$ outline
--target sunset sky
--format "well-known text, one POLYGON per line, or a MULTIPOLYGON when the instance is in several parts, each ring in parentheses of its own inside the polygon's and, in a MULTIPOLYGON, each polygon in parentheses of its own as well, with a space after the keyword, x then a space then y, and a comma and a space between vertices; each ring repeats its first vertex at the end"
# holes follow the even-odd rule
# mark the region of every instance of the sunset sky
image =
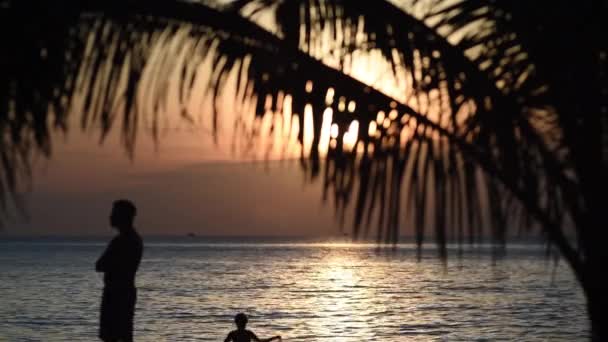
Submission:
MULTIPOLYGON (((233 87, 239 82, 235 71, 226 78, 229 85, 220 96, 221 107, 220 138, 216 145, 212 136, 212 104, 205 89, 213 70, 211 57, 192 63, 198 73, 186 103, 179 103, 178 79, 182 70, 176 66, 168 77, 169 87, 161 93, 156 92, 154 68, 145 69, 142 79, 143 87, 138 90, 137 101, 143 117, 137 125, 149 129, 152 113, 159 114, 161 126, 168 130, 162 135, 156 148, 152 139, 142 133, 138 134, 135 159, 128 158, 118 136, 121 129, 119 120, 104 143, 100 146, 98 123, 93 121, 86 133, 79 129, 86 89, 80 89, 74 94, 70 117, 70 128, 67 136, 55 135, 53 142, 53 153, 49 161, 41 157, 35 162, 32 189, 25 194, 28 219, 17 217, 6 225, 3 234, 49 235, 97 235, 110 233, 107 220, 112 201, 119 198, 133 199, 139 209, 137 224, 144 233, 180 235, 192 232, 202 235, 342 236, 331 203, 322 203, 321 179, 313 184, 307 183, 297 160, 282 163, 275 160, 286 156, 280 151, 288 151, 287 158, 300 156, 295 132, 303 130, 304 153, 309 153, 312 136, 312 112, 292 113, 290 95, 275 100, 281 102, 281 110, 258 121, 253 119, 254 100, 238 104, 233 87), (232 151, 231 138, 237 136, 236 150, 242 150, 248 144, 247 135, 259 128, 261 132, 267 132, 273 122, 276 128, 273 133, 261 133, 255 144, 254 156, 232 151), (178 115, 185 109, 195 118, 192 125, 185 123, 178 115), (269 158, 276 161, 264 162, 268 144, 274 142, 269 158), (165 102, 160 114, 154 104, 161 96, 165 102), (234 124, 236 117, 245 122, 240 132, 234 124), (299 127, 297 116, 304 117, 304 127, 299 127)), ((405 79, 393 78, 390 65, 378 51, 366 53, 355 51, 351 62, 344 72, 400 100, 406 98, 405 79)), ((324 112, 320 149, 322 156, 329 143, 331 114, 324 112)), ((191 62, 177 58, 169 43, 165 42, 154 52, 178 64, 191 62)), ((332 138, 343 134, 346 140, 357 140, 349 131, 357 131, 357 123, 346 132, 331 131, 332 138)), ((335 65, 340 61, 329 54, 322 60, 329 65, 335 65)), ((348 111, 354 111, 356 99, 347 99, 348 111)), ((92 76, 84 70, 79 74, 90 85, 86 78, 92 76)), ((175 39, 185 46, 196 41, 175 39)), ((121 101, 116 97, 114 104, 118 109, 121 101)), ((347 220, 345 231, 352 229, 347 220)), ((305 86, 313 88, 312 79, 305 86)), ((270 99, 256 99, 268 103, 270 99)))
POLYGON ((202 235, 339 236, 332 206, 321 202, 321 183, 306 184, 298 162, 251 162, 239 160, 223 146, 214 144, 209 134, 194 129, 179 129, 170 132, 162 138, 157 151, 151 138, 140 136, 134 160, 130 161, 115 136, 100 146, 97 134, 86 135, 76 130, 67 136, 56 139, 52 159, 36 161, 32 190, 26 196, 29 219, 15 218, 5 226, 4 234, 49 235, 98 235, 109 234, 108 217, 112 201, 119 198, 129 198, 135 202, 139 210, 136 224, 144 234, 182 235, 191 232, 202 235))

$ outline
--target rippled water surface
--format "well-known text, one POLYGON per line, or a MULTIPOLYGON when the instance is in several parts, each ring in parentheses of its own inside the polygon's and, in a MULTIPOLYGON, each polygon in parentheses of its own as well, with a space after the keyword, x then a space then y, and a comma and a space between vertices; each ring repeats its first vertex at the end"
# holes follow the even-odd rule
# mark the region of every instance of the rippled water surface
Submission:
MULTIPOLYGON (((250 328, 260 336, 282 335, 285 341, 471 341, 475 340, 566 341, 584 340, 588 333, 583 296, 569 269, 563 263, 555 267, 544 258, 540 247, 512 246, 506 258, 493 262, 490 254, 480 251, 466 253, 462 259, 451 257, 446 268, 431 251, 418 263, 412 246, 403 246, 395 252, 379 251, 373 246, 284 243, 219 243, 200 240, 183 241, 148 239, 138 279, 139 295, 136 314, 136 340, 141 341, 221 341, 233 327, 232 318, 236 312, 244 311, 250 315, 250 328)), ((103 241, 24 241, 0 241, 0 341, 95 341, 102 277, 93 271, 93 264, 104 247, 103 241)))

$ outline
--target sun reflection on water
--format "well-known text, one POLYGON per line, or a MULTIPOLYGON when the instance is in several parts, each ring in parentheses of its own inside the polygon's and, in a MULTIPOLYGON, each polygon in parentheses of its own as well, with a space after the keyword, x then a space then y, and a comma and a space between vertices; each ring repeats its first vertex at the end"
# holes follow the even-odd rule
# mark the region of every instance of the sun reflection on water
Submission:
MULTIPOLYGON (((360 284, 364 283, 361 272, 362 270, 360 260, 353 258, 351 254, 331 252, 318 263, 314 264, 314 268, 311 273, 315 275, 308 281, 311 288, 317 287, 316 291, 321 295, 310 296, 307 300, 311 308, 315 308, 321 319, 309 322, 308 328, 319 333, 319 338, 334 341, 350 341, 353 337, 370 334, 373 322, 360 314, 366 311, 366 299, 374 296, 373 289, 360 284), (341 331, 337 337, 336 331, 341 331)), ((348 243, 333 243, 327 248, 347 250, 353 245, 348 243)))

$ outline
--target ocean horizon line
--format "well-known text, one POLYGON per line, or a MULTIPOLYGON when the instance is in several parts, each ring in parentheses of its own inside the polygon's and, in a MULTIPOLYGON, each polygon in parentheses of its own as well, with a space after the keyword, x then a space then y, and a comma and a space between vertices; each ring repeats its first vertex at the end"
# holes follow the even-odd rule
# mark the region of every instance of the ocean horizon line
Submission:
MULTIPOLYGON (((158 234, 144 237, 148 246, 161 246, 170 245, 210 247, 251 246, 286 247, 356 247, 389 249, 393 248, 406 249, 418 249, 415 237, 406 237, 399 239, 396 243, 388 242, 378 242, 374 239, 359 239, 332 237, 286 236, 239 236, 197 235, 193 236, 181 235, 158 234)), ((0 235, 0 243, 66 244, 96 244, 105 245, 113 235, 86 235, 82 236, 72 235, 0 235)), ((448 241, 445 246, 449 250, 459 249, 468 250, 478 248, 486 248, 511 250, 520 247, 536 247, 545 249, 548 247, 547 242, 541 238, 528 237, 507 239, 505 245, 489 238, 482 238, 472 243, 467 240, 461 242, 455 241, 448 241)), ((434 250, 439 248, 437 243, 432 239, 427 239, 421 244, 421 249, 434 250)))

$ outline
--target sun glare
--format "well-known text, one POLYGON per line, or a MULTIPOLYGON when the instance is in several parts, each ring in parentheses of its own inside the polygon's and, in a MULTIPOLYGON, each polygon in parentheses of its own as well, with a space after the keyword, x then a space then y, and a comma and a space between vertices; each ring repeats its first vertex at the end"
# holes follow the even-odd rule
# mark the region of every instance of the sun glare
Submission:
MULTIPOLYGON (((312 101, 306 105, 302 113, 293 112, 294 94, 281 91, 271 96, 265 94, 259 98, 254 86, 246 73, 239 73, 236 67, 226 77, 225 87, 219 95, 220 99, 214 103, 205 93, 210 80, 214 53, 194 62, 195 66, 189 68, 190 74, 194 75, 192 86, 182 104, 177 101, 181 67, 172 68, 171 82, 176 85, 169 87, 171 96, 159 102, 167 104, 161 110, 171 113, 186 113, 207 132, 212 132, 219 148, 229 146, 231 151, 237 151, 236 158, 256 159, 262 157, 268 159, 297 158, 310 156, 315 139, 314 135, 319 134, 318 152, 324 157, 330 148, 343 147, 345 151, 360 151, 357 147, 360 126, 372 138, 377 138, 387 132, 403 144, 402 138, 412 138, 412 126, 399 132, 406 116, 397 110, 398 103, 406 104, 435 121, 446 121, 447 115, 441 115, 442 111, 449 110, 449 106, 441 102, 440 89, 433 89, 425 96, 412 96, 413 88, 408 86, 415 80, 424 80, 420 70, 406 71, 405 67, 399 66, 394 70, 392 64, 377 50, 356 49, 344 57, 332 53, 331 35, 327 35, 327 40, 309 52, 325 64, 338 70, 395 99, 385 110, 370 109, 373 113, 362 113, 364 101, 351 98, 335 86, 324 85, 313 78, 303 80, 302 89, 306 96, 320 97, 327 107, 313 107, 312 101), (375 120, 370 122, 361 120, 361 114, 375 114, 375 120), (314 119, 322 121, 320 132, 315 132, 314 119), (264 114, 261 119, 255 111, 263 107, 264 114), (214 113, 219 107, 220 113, 214 113), (303 117, 303 123, 298 120, 303 117)), ((159 42, 155 49, 156 59, 167 59, 173 51, 166 46, 167 42, 159 42)), ((142 102, 141 108, 153 111, 155 98, 138 94, 138 102, 142 102)), ((474 106, 457 114, 458 120, 465 120, 474 106)), ((151 75, 154 69, 144 71, 143 81, 154 81, 151 75)), ((247 58, 241 62, 243 67, 248 68, 252 61, 247 58)), ((363 41, 369 38, 357 31, 357 39, 363 41)), ((270 81, 272 74, 263 74, 261 80, 270 81)), ((165 115, 178 120, 179 114, 165 115)), ((422 64, 428 61, 416 54, 422 64)), ((370 147, 361 149, 370 153, 370 147)), ((174 125, 172 118, 167 125, 174 125)), ((188 64, 180 59, 180 65, 188 64)))

